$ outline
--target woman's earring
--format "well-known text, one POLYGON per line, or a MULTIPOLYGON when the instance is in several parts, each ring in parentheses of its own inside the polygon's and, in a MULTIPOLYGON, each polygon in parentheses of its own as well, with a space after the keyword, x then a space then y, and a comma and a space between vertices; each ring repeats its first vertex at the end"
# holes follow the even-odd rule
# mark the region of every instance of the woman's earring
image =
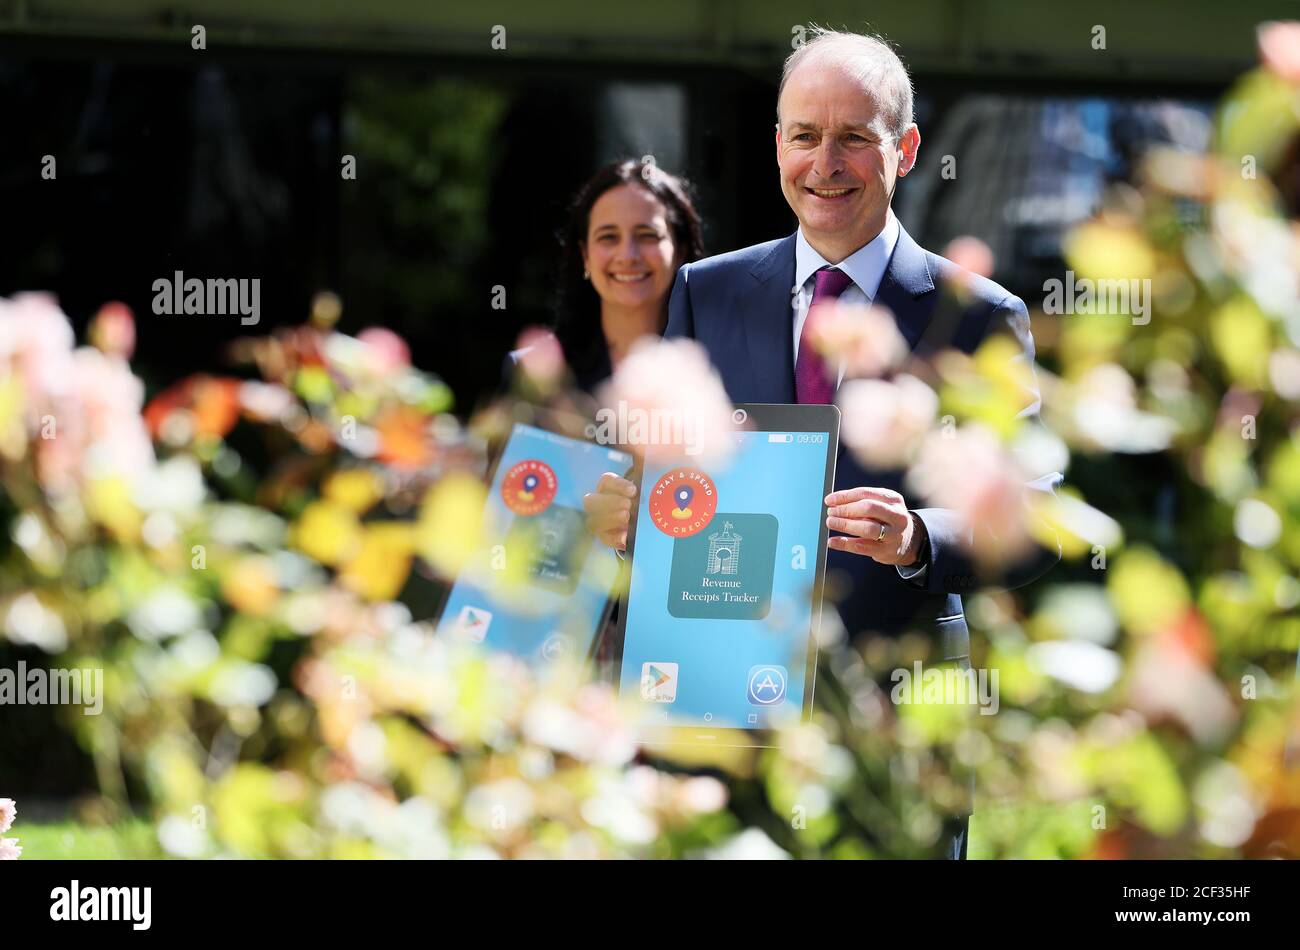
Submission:
POLYGON ((590 275, 588 269, 584 268, 583 273, 583 278, 589 281, 590 275))

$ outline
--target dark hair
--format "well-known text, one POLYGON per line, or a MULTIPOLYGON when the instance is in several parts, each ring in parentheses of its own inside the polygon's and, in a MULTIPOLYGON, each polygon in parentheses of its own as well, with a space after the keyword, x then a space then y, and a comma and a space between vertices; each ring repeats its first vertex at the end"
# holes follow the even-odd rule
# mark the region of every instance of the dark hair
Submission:
POLYGON ((688 194, 689 185, 682 179, 662 170, 651 161, 624 160, 602 167, 579 190, 570 206, 566 223, 559 235, 562 255, 561 272, 556 301, 555 332, 570 366, 579 374, 598 364, 605 342, 600 321, 599 297, 588 280, 584 279, 581 246, 587 237, 591 210, 598 199, 611 189, 627 184, 643 187, 663 205, 674 243, 676 259, 682 264, 693 262, 704 254, 701 222, 688 194))

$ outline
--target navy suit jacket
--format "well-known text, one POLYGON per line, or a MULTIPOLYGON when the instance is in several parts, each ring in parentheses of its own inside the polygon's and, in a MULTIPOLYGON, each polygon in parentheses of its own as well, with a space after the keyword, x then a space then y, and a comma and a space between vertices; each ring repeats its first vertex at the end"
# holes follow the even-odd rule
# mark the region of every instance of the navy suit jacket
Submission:
MULTIPOLYGON (((795 234, 785 238, 687 264, 679 270, 671 296, 666 337, 692 337, 705 347, 733 402, 795 403, 792 294, 795 277, 795 234)), ((969 635, 960 595, 976 586, 976 573, 960 541, 970 530, 951 510, 936 508, 916 509, 929 534, 929 567, 924 584, 904 580, 895 569, 859 555, 835 551, 828 552, 828 594, 837 593, 840 613, 851 637, 867 630, 889 635, 917 629, 935 637, 946 659, 963 660, 969 656, 969 635)), ((955 264, 921 248, 902 228, 874 300, 892 311, 901 332, 916 355, 951 346, 970 353, 992 332, 1007 332, 1020 345, 1020 358, 1033 364, 1034 350, 1026 308, 1021 300, 988 279, 972 277, 964 304, 941 292, 943 284, 958 272, 955 264)), ((867 486, 892 488, 907 497, 902 472, 869 470, 842 448, 836 463, 836 490, 867 486)), ((1059 559, 1059 547, 1016 566, 997 581, 1004 586, 1016 587, 1043 573, 1059 559)), ((1026 393, 1024 415, 1036 415, 1039 403, 1036 387, 1026 393)), ((1036 489, 1052 491, 1061 476, 1052 474, 1030 484, 1036 489)))

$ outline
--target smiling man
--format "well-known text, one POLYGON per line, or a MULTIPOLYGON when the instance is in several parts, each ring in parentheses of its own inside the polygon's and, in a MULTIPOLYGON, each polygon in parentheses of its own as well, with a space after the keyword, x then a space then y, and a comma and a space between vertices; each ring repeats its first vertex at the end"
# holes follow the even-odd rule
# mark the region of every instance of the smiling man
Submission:
MULTIPOLYGON (((823 360, 804 336, 811 306, 826 300, 880 304, 891 312, 904 338, 918 356, 949 346, 971 353, 992 333, 1007 334, 1018 346, 1017 360, 1032 364, 1034 351, 1025 304, 996 283, 960 271, 955 264, 918 246, 896 219, 890 207, 898 181, 914 169, 921 138, 912 116, 912 83, 899 57, 878 37, 819 30, 787 59, 778 95, 775 149, 782 191, 800 226, 791 236, 688 264, 679 270, 670 299, 666 336, 692 337, 704 346, 735 403, 833 403, 843 372, 823 360), (942 290, 949 281, 962 284, 961 305, 942 290)), ((849 452, 837 459, 836 490, 827 498, 830 545, 828 581, 850 635, 927 631, 936 641, 932 659, 969 665, 969 635, 960 594, 974 587, 977 573, 969 557, 971 532, 999 527, 965 524, 949 509, 911 507, 903 492, 903 471, 868 470, 849 452)), ((622 545, 635 487, 609 474, 586 502, 594 530, 610 543, 622 545)), ((1044 552, 997 578, 1004 586, 1018 586, 1041 574, 1058 559, 1060 550, 1044 552)), ((965 857, 966 821, 954 821, 939 844, 946 857, 965 857)), ((1036 414, 1039 394, 1030 388, 1024 394, 1024 416, 1036 414)), ((1060 477, 1053 473, 1030 486, 1050 491, 1060 477)))
POLYGON ((797 51, 787 60, 778 96, 776 148, 782 191, 800 223, 798 237, 829 264, 837 264, 866 249, 878 237, 890 248, 896 241, 897 225, 886 231, 892 220, 890 205, 898 179, 912 170, 920 143, 919 131, 912 121, 912 88, 901 62, 883 42, 871 37, 823 32, 797 51))

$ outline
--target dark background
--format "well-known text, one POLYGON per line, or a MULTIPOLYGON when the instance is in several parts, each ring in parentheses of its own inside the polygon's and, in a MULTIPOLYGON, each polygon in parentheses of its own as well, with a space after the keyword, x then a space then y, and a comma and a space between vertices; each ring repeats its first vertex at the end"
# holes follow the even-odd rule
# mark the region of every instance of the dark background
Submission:
MULTIPOLYGON (((779 190, 771 134, 780 55, 765 69, 518 58, 446 57, 431 67, 427 57, 229 47, 193 52, 187 46, 14 38, 0 35, 0 200, 7 226, 0 228, 0 295, 27 289, 53 290, 78 329, 108 299, 127 302, 139 322, 136 367, 152 391, 190 371, 220 369, 220 352, 235 336, 304 321, 313 292, 332 288, 344 299, 344 331, 382 323, 408 339, 418 364, 445 377, 465 412, 499 384, 501 360, 524 325, 549 321, 558 259, 555 235, 572 192, 604 161, 647 154, 693 181, 711 254, 789 234, 795 224, 779 190), (178 270, 188 277, 260 277, 262 323, 243 329, 236 317, 154 316, 151 283, 178 270), (342 155, 356 156, 357 180, 341 179, 342 155), (57 180, 39 178, 43 155, 57 160, 57 180), (495 286, 506 287, 507 309, 490 307, 495 286)), ((1202 149, 1209 139, 1208 108, 1223 84, 955 76, 915 70, 921 163, 900 185, 894 207, 918 241, 938 251, 954 236, 973 232, 992 244, 997 256, 997 279, 1032 303, 1042 296, 1041 281, 1060 269, 1060 234, 1091 213, 1106 181, 1127 174, 1132 153, 1154 139, 1202 149), (957 160, 955 180, 939 175, 944 154, 957 160)))

